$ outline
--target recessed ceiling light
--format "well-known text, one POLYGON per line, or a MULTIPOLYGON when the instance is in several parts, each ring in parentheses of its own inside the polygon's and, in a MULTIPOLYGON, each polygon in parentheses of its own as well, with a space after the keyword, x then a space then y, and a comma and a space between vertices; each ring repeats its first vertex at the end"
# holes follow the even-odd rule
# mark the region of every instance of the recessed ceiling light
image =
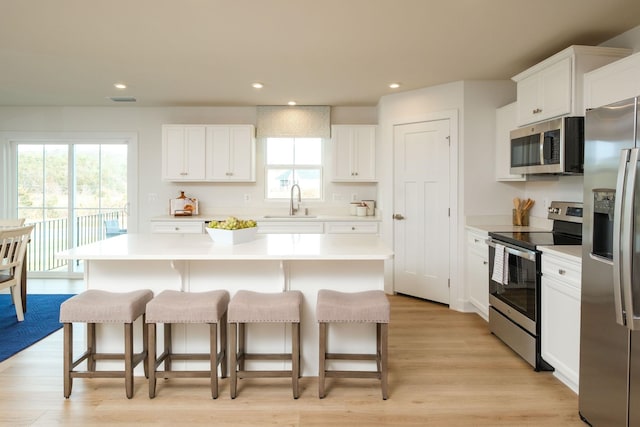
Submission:
POLYGON ((127 88, 126 84, 120 83, 115 83, 114 86, 115 88, 120 89, 125 89, 127 88))
POLYGON ((393 82, 395 83, 393 83, 389 84, 389 88, 394 89, 396 89, 400 87, 400 85, 401 84, 393 82))
POLYGON ((259 82, 256 82, 252 84, 252 87, 256 89, 260 89, 264 87, 264 85, 263 84, 259 82))
POLYGON ((295 106, 296 104, 296 102, 294 101, 289 101, 288 104, 290 106, 295 106))

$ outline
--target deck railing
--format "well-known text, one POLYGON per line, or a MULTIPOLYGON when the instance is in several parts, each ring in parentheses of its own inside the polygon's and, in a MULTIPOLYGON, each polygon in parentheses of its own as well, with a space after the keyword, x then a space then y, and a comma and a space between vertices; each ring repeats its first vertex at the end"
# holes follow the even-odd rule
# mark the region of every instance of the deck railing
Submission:
MULTIPOLYGON (((27 265, 28 271, 44 272, 59 269, 67 265, 68 261, 55 258, 56 253, 70 248, 69 241, 69 220, 65 218, 37 222, 28 222, 35 225, 28 248, 27 265)), ((116 219, 122 228, 126 228, 123 222, 126 217, 121 209, 94 214, 77 216, 75 220, 74 247, 95 242, 106 238, 106 232, 105 221, 116 219)))

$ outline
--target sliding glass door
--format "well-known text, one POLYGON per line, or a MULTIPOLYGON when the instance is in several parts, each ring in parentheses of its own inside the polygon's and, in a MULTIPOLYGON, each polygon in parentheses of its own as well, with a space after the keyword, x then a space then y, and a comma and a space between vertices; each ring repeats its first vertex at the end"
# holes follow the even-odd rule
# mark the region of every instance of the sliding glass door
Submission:
POLYGON ((17 216, 26 218, 26 223, 36 224, 27 257, 30 274, 42 276, 72 275, 82 271, 82 263, 55 259, 55 254, 62 250, 100 240, 126 232, 128 219, 128 145, 126 140, 95 143, 74 141, 70 142, 18 142, 15 147, 16 159, 17 216))

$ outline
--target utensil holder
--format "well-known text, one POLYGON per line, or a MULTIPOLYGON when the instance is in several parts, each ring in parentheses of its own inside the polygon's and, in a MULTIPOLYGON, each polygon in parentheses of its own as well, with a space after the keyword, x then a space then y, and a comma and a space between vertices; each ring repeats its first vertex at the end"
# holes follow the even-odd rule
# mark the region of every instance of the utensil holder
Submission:
POLYGON ((529 224, 529 214, 528 210, 526 211, 516 209, 512 209, 512 223, 513 225, 522 226, 528 226, 529 224))

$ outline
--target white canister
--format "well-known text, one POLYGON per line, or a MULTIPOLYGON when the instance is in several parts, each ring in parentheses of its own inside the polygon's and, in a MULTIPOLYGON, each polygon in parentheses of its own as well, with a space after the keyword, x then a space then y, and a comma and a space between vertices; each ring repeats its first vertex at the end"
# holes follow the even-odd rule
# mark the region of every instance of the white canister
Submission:
POLYGON ((350 215, 355 216, 357 215, 357 209, 360 205, 360 203, 351 203, 350 206, 350 211, 349 209, 350 215))
POLYGON ((357 209, 357 216, 367 216, 367 207, 365 206, 358 206, 357 209))

